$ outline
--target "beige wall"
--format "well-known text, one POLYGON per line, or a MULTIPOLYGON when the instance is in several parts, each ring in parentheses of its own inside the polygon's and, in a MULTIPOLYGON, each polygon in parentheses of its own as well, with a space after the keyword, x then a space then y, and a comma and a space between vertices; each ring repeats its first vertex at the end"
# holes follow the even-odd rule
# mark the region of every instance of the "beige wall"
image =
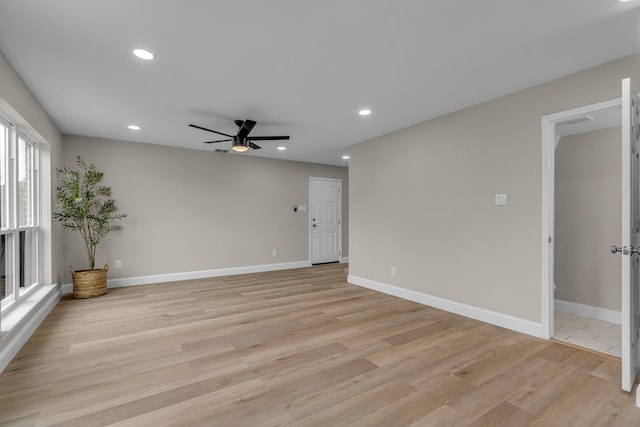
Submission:
MULTIPOLYGON (((293 205, 308 205, 309 176, 343 179, 343 256, 348 256, 348 173, 347 168, 260 158, 247 156, 75 136, 65 136, 63 146, 64 164, 73 165, 76 154, 81 154, 105 173, 105 183, 111 187, 120 210, 130 215, 123 223, 124 229, 110 237, 106 244, 98 248, 97 264, 111 263, 109 278, 134 277, 309 260, 308 227, 308 213, 293 213, 293 205), (114 259, 122 259, 122 269, 114 269, 114 259), (272 257, 272 249, 277 249, 277 257, 272 257)), ((80 236, 65 231, 64 247, 65 263, 79 269, 88 267, 80 236)))
POLYGON ((620 97, 622 79, 630 76, 640 83, 640 55, 633 55, 569 76, 500 98, 355 145, 350 152, 350 275, 392 285, 536 322, 541 322, 541 116, 573 108, 620 97), (494 206, 494 195, 508 193, 509 206, 494 206), (391 265, 397 266, 397 276, 390 276, 391 265))
POLYGON ((563 137, 557 146, 555 161, 555 283, 557 287, 555 294, 556 299, 615 310, 621 310, 621 257, 611 255, 608 248, 621 239, 621 127, 616 127, 587 133, 563 137))
POLYGON ((52 180, 60 160, 61 150, 61 134, 47 113, 2 53, 0 51, 0 108, 8 114, 34 137, 41 146, 41 187, 42 199, 41 204, 42 216, 41 220, 43 249, 42 258, 42 271, 41 278, 43 283, 61 283, 62 275, 62 254, 61 232, 60 227, 52 221, 51 214, 53 203, 52 180))

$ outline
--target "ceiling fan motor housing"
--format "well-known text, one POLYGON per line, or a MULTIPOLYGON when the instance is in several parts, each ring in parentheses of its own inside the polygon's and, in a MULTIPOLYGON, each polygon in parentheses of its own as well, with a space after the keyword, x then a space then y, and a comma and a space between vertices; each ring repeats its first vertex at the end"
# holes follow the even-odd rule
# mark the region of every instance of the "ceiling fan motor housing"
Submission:
POLYGON ((235 151, 239 152, 243 152, 248 150, 248 143, 246 138, 243 138, 237 135, 234 135, 232 139, 232 149, 235 151))

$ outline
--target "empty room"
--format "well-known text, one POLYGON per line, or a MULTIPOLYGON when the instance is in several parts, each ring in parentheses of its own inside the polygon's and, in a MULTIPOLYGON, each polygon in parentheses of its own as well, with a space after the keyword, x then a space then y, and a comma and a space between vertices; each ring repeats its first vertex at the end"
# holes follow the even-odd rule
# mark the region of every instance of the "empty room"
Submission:
POLYGON ((15 426, 627 426, 640 425, 640 397, 637 390, 640 359, 640 0, 486 1, 445 2, 368 0, 310 2, 303 0, 89 0, 0 0, 0 425, 15 426))

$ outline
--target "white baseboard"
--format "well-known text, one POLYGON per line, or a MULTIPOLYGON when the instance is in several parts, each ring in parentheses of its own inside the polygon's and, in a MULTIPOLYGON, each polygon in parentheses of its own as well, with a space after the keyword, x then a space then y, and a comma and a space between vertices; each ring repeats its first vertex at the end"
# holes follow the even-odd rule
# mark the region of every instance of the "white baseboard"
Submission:
POLYGON ((554 310, 569 313, 581 317, 585 317, 600 320, 619 325, 621 324, 621 312, 609 309, 598 307, 572 302, 556 299, 554 302, 554 310))
POLYGON ((541 323, 528 320, 497 312, 438 297, 433 296, 416 291, 382 283, 348 274, 348 282, 360 286, 423 304, 484 322, 540 338, 544 337, 542 333, 543 329, 541 323))
POLYGON ((7 314, 3 316, 2 328, 3 338, 0 342, 0 372, 2 372, 58 302, 62 296, 62 291, 58 285, 42 285, 40 288, 21 301, 19 305, 7 314))
POLYGON ((349 261, 349 257, 341 257, 339 261, 339 263, 348 263, 349 261))
MULTIPOLYGON (((283 263, 259 265, 203 270, 197 271, 141 276, 126 278, 108 279, 107 284, 107 288, 115 288, 178 281, 209 278, 234 275, 263 272, 311 267, 311 263, 308 261, 300 261, 283 263)), ((72 293, 73 287, 71 283, 63 284, 63 293, 72 293)))

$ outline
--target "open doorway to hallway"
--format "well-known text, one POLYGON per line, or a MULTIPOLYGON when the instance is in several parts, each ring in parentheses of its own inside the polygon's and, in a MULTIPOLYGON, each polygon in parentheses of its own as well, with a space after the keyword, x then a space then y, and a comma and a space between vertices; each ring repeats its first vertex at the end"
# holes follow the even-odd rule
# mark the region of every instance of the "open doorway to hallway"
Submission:
POLYGON ((612 101, 573 111, 553 123, 555 140, 550 184, 553 190, 553 205, 549 221, 549 244, 549 278, 554 287, 550 292, 550 325, 549 336, 555 339, 615 356, 620 356, 620 258, 611 255, 607 248, 619 239, 621 210, 620 203, 621 109, 619 103, 612 101))
POLYGON ((619 357, 621 353, 620 304, 621 298, 621 270, 620 257, 612 256, 609 250, 610 245, 619 240, 621 211, 621 108, 617 107, 592 111, 555 123, 554 202, 553 226, 554 230, 553 271, 553 338, 586 348, 619 357))

